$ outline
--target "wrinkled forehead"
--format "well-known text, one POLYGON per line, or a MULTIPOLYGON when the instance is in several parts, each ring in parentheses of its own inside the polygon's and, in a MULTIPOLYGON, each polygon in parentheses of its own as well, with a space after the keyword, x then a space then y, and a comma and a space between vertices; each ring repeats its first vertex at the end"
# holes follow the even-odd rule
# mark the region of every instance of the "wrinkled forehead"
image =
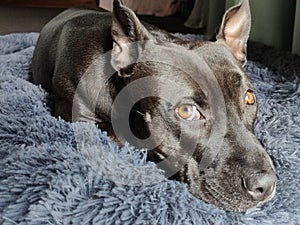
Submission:
POLYGON ((249 82, 246 74, 242 65, 234 56, 231 51, 229 47, 220 41, 217 42, 206 44, 194 50, 196 54, 200 56, 206 63, 218 80, 222 80, 231 79, 230 76, 232 75, 247 82, 249 82))
POLYGON ((183 79, 191 83, 196 82, 198 83, 208 81, 213 76, 213 72, 205 61, 202 55, 194 51, 188 49, 182 46, 171 43, 167 45, 150 46, 153 47, 145 50, 139 61, 151 62, 152 66, 154 66, 159 76, 169 78, 175 81, 178 81, 183 79))
POLYGON ((202 55, 195 51, 187 49, 185 47, 169 44, 171 45, 153 46, 150 48, 145 48, 142 55, 138 60, 140 64, 149 68, 143 69, 147 72, 152 74, 150 75, 155 77, 147 80, 151 84, 151 87, 148 86, 148 90, 150 88, 161 90, 166 90, 165 94, 171 95, 167 98, 179 99, 183 97, 190 97, 198 94, 205 98, 208 96, 212 98, 220 95, 219 86, 218 82, 214 75, 212 70, 205 60, 202 55))

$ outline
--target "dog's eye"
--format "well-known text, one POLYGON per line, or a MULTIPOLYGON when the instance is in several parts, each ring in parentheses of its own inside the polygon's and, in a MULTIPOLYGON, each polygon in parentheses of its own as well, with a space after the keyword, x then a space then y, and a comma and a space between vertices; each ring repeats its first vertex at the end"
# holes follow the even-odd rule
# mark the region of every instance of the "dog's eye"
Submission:
POLYGON ((254 94, 252 90, 247 90, 247 91, 245 95, 245 103, 248 105, 254 105, 256 101, 256 99, 254 94))
POLYGON ((193 120, 197 120, 204 119, 204 117, 197 109, 195 105, 188 104, 184 104, 177 107, 175 111, 178 116, 185 120, 189 120, 189 121, 193 120))

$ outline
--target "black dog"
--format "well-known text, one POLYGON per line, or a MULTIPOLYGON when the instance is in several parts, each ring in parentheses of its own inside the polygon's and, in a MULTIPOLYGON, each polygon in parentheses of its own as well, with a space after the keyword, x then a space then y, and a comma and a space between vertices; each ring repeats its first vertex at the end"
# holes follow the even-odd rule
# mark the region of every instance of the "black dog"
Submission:
POLYGON ((257 105, 253 89, 243 68, 246 61, 246 45, 250 30, 251 18, 248 0, 244 0, 238 5, 228 10, 224 16, 223 21, 215 42, 186 42, 178 39, 163 31, 139 21, 133 12, 121 4, 119 0, 115 0, 113 14, 92 9, 68 9, 49 22, 42 30, 35 51, 32 66, 34 82, 41 85, 48 91, 53 93, 55 104, 54 114, 70 121, 93 121, 103 130, 108 132, 112 139, 120 143, 127 141, 139 147, 148 147, 149 151, 148 157, 166 170, 167 175, 188 183, 190 191, 196 196, 226 210, 245 211, 272 198, 275 192, 276 178, 272 161, 253 133, 253 125, 256 117, 257 105))

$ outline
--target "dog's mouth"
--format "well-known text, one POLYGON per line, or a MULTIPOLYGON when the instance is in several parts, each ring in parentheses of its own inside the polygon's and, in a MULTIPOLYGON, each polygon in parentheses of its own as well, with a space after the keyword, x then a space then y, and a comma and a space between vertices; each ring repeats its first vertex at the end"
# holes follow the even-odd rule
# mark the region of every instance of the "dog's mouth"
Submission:
MULTIPOLYGON (((267 175, 270 174, 270 177, 266 176, 268 178, 263 180, 273 184, 264 191, 260 190, 261 188, 265 188, 264 183, 254 183, 253 180, 248 180, 243 177, 233 173, 220 172, 216 173, 215 169, 209 168, 203 171, 198 172, 187 166, 184 172, 182 170, 181 177, 184 177, 189 186, 189 191, 195 196, 205 201, 205 202, 213 204, 226 211, 241 212, 245 212, 252 208, 258 207, 275 197, 277 179, 273 179, 273 175, 276 176, 273 170, 268 171, 267 175), (251 193, 256 191, 260 193, 251 193)), ((257 181, 262 176, 253 173, 250 177, 255 177, 257 181)))
POLYGON ((244 212, 253 207, 259 204, 257 203, 259 202, 254 202, 249 199, 245 198, 240 194, 236 192, 229 193, 229 192, 215 182, 204 182, 201 186, 201 195, 202 199, 219 207, 227 211, 231 211, 244 212))
POLYGON ((271 193, 265 198, 261 200, 256 200, 247 194, 247 192, 242 190, 238 186, 233 186, 229 188, 225 185, 221 184, 215 179, 201 179, 201 184, 197 185, 197 189, 193 184, 190 184, 191 193, 207 202, 215 205, 221 208, 226 211, 245 212, 251 208, 258 207, 262 205, 273 198, 275 194, 276 190, 276 184, 273 185, 271 193))

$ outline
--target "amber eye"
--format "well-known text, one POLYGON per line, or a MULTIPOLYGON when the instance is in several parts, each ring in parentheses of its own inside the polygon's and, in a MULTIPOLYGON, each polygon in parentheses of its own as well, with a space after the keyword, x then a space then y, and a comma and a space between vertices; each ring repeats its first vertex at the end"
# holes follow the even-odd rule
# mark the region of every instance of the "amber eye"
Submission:
POLYGON ((189 121, 193 120, 197 120, 204 119, 204 116, 198 111, 196 106, 194 105, 188 104, 184 104, 177 107, 175 111, 178 116, 185 120, 189 120, 189 121))
POLYGON ((248 105, 254 105, 256 101, 255 95, 254 95, 253 91, 249 90, 248 89, 245 95, 245 103, 248 105))

